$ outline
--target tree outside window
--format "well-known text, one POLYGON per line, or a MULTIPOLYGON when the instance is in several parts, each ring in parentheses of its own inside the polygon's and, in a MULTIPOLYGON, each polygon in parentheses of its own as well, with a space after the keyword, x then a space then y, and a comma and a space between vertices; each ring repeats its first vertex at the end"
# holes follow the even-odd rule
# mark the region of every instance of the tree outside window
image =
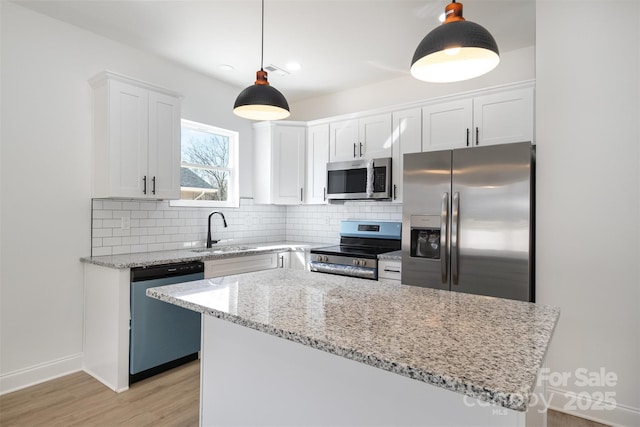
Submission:
POLYGON ((238 206, 238 169, 237 165, 238 151, 237 143, 238 133, 199 123, 182 120, 181 133, 181 201, 172 201, 171 205, 188 206, 238 206))

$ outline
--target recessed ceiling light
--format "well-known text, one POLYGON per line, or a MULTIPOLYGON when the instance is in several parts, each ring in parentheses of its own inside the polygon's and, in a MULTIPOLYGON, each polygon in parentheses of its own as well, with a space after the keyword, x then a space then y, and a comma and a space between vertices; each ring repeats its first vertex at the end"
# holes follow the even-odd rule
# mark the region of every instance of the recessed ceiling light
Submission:
POLYGON ((228 72, 233 71, 236 69, 232 66, 227 64, 222 64, 218 66, 219 69, 223 71, 227 71, 228 72))
POLYGON ((288 62, 286 65, 287 70, 292 71, 297 71, 301 69, 301 65, 298 63, 294 61, 290 61, 292 62, 288 62))

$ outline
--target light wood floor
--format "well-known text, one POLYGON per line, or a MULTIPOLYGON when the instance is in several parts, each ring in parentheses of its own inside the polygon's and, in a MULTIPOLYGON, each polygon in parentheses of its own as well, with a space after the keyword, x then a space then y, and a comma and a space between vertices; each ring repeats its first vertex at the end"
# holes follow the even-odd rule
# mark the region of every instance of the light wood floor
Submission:
MULTIPOLYGON (((70 375, 8 394, 0 396, 0 426, 5 427, 15 426, 30 427, 69 426, 136 426, 164 426, 189 427, 198 425, 199 389, 199 361, 195 361, 135 384, 127 392, 115 393, 85 373, 81 372, 70 375)), ((548 427, 606 427, 604 425, 550 410, 548 414, 548 427)))
POLYGON ((79 372, 8 394, 0 396, 0 427, 17 426, 32 427, 60 426, 197 426, 199 417, 199 361, 195 361, 132 385, 128 391, 121 393, 115 393, 84 372, 79 372))

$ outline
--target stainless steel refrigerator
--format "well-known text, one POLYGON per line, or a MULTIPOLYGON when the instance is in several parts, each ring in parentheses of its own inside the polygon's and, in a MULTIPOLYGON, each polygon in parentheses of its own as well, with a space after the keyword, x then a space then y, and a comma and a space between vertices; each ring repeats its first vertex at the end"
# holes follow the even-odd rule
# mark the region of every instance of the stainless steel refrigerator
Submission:
POLYGON ((535 147, 527 142, 519 143, 410 154, 404 154, 403 191, 402 262, 402 284, 412 285, 535 302, 534 253, 535 147))

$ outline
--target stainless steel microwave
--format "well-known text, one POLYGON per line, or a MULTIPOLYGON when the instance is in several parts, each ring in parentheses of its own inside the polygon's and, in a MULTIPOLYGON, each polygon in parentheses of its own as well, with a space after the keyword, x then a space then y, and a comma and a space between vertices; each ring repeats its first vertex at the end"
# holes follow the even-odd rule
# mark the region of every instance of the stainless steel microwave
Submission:
POLYGON ((327 199, 351 200, 358 199, 390 199, 392 195, 391 184, 391 158, 380 158, 376 159, 368 159, 327 163, 327 199))

